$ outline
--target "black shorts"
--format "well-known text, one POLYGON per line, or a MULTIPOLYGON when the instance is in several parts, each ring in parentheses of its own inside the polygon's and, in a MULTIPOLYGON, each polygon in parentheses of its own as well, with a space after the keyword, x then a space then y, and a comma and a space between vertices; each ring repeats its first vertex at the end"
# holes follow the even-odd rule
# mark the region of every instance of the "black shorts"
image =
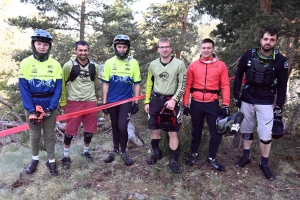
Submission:
MULTIPOLYGON (((160 127, 158 123, 158 116, 159 114, 162 110, 164 106, 164 105, 168 100, 163 99, 154 97, 152 97, 149 104, 148 123, 148 129, 155 130, 160 129, 160 127)), ((177 125, 175 129, 175 132, 179 132, 181 125, 182 121, 180 109, 179 103, 178 102, 175 106, 175 110, 177 117, 177 125)))

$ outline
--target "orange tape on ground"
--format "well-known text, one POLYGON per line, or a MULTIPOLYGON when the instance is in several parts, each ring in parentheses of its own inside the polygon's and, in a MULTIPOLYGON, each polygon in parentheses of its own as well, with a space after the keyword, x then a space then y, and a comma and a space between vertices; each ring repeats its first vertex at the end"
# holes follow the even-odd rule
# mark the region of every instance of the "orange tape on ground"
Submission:
MULTIPOLYGON (((83 115, 85 114, 103 110, 104 109, 112 107, 119 105, 136 100, 142 99, 145 98, 145 95, 141 95, 141 96, 131 98, 108 104, 107 104, 93 108, 76 112, 57 116, 56 121, 61 121, 67 119, 72 118, 83 115)), ((12 128, 6 130, 0 131, 0 137, 2 137, 13 134, 15 133, 24 131, 29 129, 29 125, 27 124, 25 124, 20 126, 12 128)))

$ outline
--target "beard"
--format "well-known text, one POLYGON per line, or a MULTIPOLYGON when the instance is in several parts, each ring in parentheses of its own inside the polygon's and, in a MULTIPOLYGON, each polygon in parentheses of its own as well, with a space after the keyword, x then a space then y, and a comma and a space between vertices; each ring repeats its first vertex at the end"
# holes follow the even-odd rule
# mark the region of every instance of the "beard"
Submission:
POLYGON ((272 51, 274 49, 274 45, 273 48, 271 45, 270 48, 266 48, 263 46, 261 47, 263 51, 268 52, 272 51))

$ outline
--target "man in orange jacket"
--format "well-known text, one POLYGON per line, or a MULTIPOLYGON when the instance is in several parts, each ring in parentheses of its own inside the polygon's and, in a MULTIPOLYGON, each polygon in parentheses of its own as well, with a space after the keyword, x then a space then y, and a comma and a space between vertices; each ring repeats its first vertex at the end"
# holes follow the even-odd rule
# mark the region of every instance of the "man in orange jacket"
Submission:
POLYGON ((191 115, 192 125, 192 134, 193 138, 191 144, 191 156, 186 161, 186 165, 192 166, 198 158, 198 151, 201 139, 204 119, 205 117, 209 128, 210 133, 209 150, 207 158, 208 164, 219 171, 223 171, 226 169, 215 159, 219 145, 222 139, 222 135, 217 132, 216 125, 217 116, 221 115, 224 117, 229 116, 229 111, 228 107, 230 103, 230 86, 228 76, 228 70, 224 62, 220 61, 214 53, 214 43, 211 39, 207 38, 202 41, 200 50, 201 54, 199 59, 191 63, 187 71, 187 75, 185 92, 183 98, 183 104, 184 108, 183 113, 188 116, 191 115), (219 101, 219 90, 221 89, 223 98, 222 103, 222 107, 220 110, 219 101), (190 95, 191 97, 191 101, 190 108, 188 107, 190 95))

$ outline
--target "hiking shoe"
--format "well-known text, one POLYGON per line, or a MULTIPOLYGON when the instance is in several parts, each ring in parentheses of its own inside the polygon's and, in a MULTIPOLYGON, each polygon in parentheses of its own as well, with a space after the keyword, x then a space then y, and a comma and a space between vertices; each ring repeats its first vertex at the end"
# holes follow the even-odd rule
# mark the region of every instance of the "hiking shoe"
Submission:
POLYGON ((186 159, 186 165, 190 166, 194 166, 193 165, 196 161, 198 158, 198 153, 194 153, 192 154, 191 154, 189 158, 186 159))
POLYGON ((123 161, 125 164, 125 165, 130 166, 132 165, 133 161, 132 160, 126 152, 122 153, 121 152, 121 157, 123 161))
POLYGON ((85 157, 86 160, 90 162, 93 162, 93 158, 92 158, 90 153, 89 152, 85 152, 81 154, 83 155, 81 156, 85 157))
POLYGON ((207 163, 212 167, 218 171, 225 171, 225 170, 224 166, 219 163, 216 159, 210 160, 207 156, 207 163))
POLYGON ((241 167, 242 168, 251 162, 251 159, 245 155, 243 155, 235 165, 237 166, 235 167, 241 167))
POLYGON ((178 174, 179 170, 178 162, 173 159, 172 158, 169 162, 169 166, 171 170, 174 174, 178 174))
POLYGON ((34 160, 32 159, 28 166, 27 165, 26 172, 27 174, 31 174, 34 173, 39 162, 39 160, 34 160))
POLYGON ((63 157, 61 160, 62 164, 62 168, 66 170, 70 168, 71 161, 70 157, 63 157))
POLYGON ((148 165, 152 165, 156 163, 158 160, 162 159, 163 155, 162 157, 162 151, 161 153, 160 149, 153 149, 153 153, 146 161, 148 165))
POLYGON ((111 152, 105 160, 104 158, 104 161, 105 163, 109 163, 113 162, 118 152, 119 151, 115 150, 111 152))
POLYGON ((266 178, 271 181, 275 180, 275 176, 273 172, 271 171, 270 167, 271 166, 267 164, 265 165, 260 165, 260 168, 263 172, 266 178))
POLYGON ((56 176, 58 176, 57 165, 56 167, 56 162, 52 163, 49 163, 49 159, 46 163, 46 165, 48 168, 51 174, 51 175, 56 176))

